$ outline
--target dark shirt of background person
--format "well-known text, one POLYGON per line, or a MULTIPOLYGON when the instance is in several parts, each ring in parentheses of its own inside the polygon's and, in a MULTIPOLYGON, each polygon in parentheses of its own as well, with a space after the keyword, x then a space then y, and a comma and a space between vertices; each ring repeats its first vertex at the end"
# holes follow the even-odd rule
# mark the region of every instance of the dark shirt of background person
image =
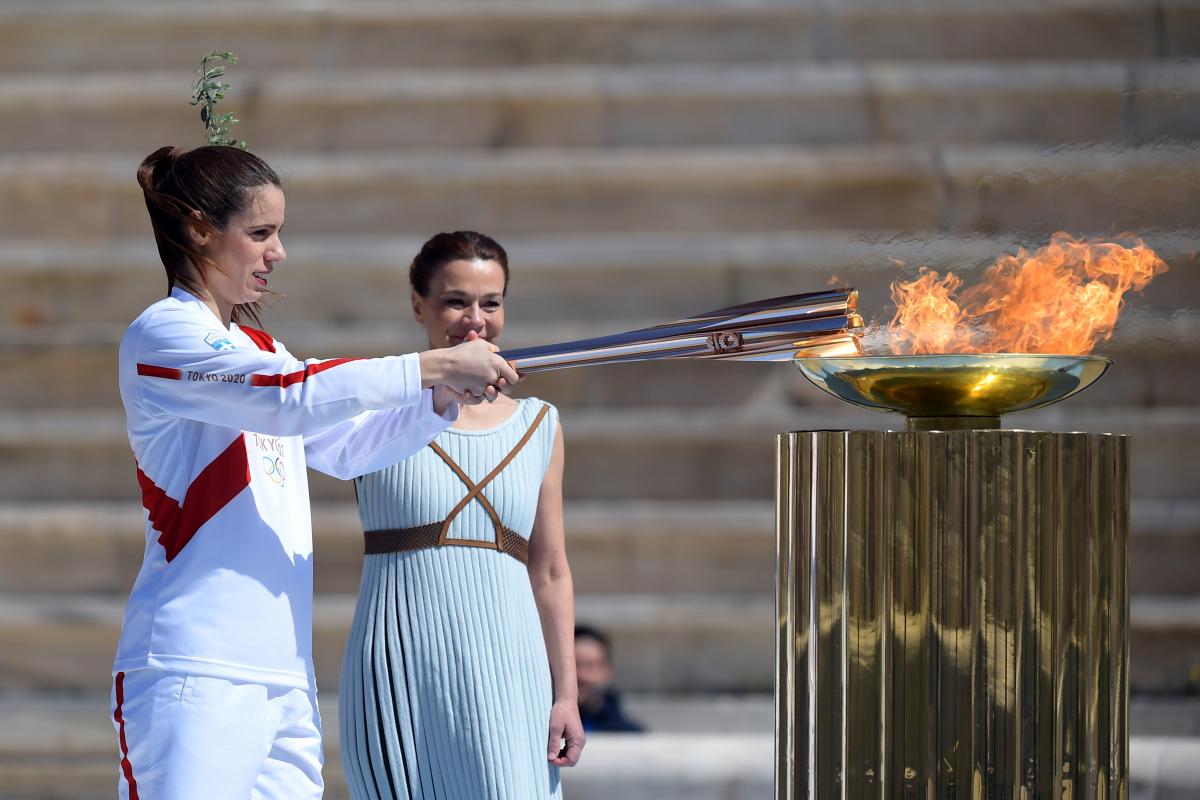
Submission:
POLYGON ((613 672, 611 654, 611 645, 607 636, 597 629, 584 625, 578 625, 575 629, 575 650, 580 716, 586 732, 643 732, 643 726, 625 716, 620 703, 619 695, 612 685, 613 672))

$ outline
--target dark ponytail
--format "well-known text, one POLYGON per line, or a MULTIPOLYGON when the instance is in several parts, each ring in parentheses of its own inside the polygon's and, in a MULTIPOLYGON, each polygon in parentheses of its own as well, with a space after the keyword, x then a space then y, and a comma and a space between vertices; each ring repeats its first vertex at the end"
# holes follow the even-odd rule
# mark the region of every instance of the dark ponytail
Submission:
MULTIPOLYGON (((200 291, 205 271, 217 266, 192 244, 187 228, 191 227, 210 234, 222 234, 233 216, 246 210, 256 190, 268 185, 281 186, 279 175, 259 157, 235 147, 209 146, 188 150, 168 146, 160 148, 145 158, 137 170, 137 180, 142 189, 159 253, 167 275, 169 292, 177 284, 194 292, 200 291)), ((235 322, 242 315, 258 320, 257 303, 236 306, 233 312, 235 322)))
POLYGON ((472 231, 457 231, 450 233, 439 233, 426 242, 411 263, 409 274, 411 287, 422 297, 428 297, 431 280, 438 270, 452 261, 465 260, 495 261, 500 264, 504 277, 504 290, 506 294, 509 280, 509 270, 506 251, 493 239, 483 234, 472 231))

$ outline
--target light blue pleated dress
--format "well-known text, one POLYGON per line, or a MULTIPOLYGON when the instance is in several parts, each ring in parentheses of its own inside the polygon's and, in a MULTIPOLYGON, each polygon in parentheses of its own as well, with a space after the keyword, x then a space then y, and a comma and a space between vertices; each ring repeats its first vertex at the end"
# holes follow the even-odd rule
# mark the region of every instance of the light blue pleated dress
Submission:
POLYGON ((520 400, 514 414, 495 428, 476 431, 446 430, 432 444, 395 466, 358 478, 356 485, 367 545, 360 592, 344 663, 340 691, 342 761, 354 800, 529 800, 561 797, 558 769, 546 761, 552 688, 546 647, 523 555, 533 525, 540 488, 550 459, 558 417, 551 405, 533 398, 520 400), (485 480, 519 444, 521 449, 489 480, 485 480), (503 551, 496 548, 498 528, 503 551))

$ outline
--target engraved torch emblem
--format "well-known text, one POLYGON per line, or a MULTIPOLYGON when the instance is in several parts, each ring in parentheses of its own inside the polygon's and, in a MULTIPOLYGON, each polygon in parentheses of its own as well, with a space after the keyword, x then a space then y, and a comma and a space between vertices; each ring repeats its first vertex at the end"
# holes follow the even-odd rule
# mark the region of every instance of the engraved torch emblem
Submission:
POLYGON ((710 335, 710 346, 715 353, 731 353, 740 352, 743 348, 743 339, 740 333, 736 332, 727 331, 715 333, 710 335))

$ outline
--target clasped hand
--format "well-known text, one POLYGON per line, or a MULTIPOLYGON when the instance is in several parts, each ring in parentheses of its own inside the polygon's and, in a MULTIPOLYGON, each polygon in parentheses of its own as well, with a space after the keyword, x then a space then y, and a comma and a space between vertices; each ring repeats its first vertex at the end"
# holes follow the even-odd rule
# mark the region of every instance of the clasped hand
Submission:
POLYGON ((420 353, 423 382, 426 386, 434 386, 434 409, 444 409, 451 401, 471 405, 493 401, 501 394, 508 394, 520 378, 513 366, 497 355, 498 347, 482 339, 472 330, 461 345, 420 353))

